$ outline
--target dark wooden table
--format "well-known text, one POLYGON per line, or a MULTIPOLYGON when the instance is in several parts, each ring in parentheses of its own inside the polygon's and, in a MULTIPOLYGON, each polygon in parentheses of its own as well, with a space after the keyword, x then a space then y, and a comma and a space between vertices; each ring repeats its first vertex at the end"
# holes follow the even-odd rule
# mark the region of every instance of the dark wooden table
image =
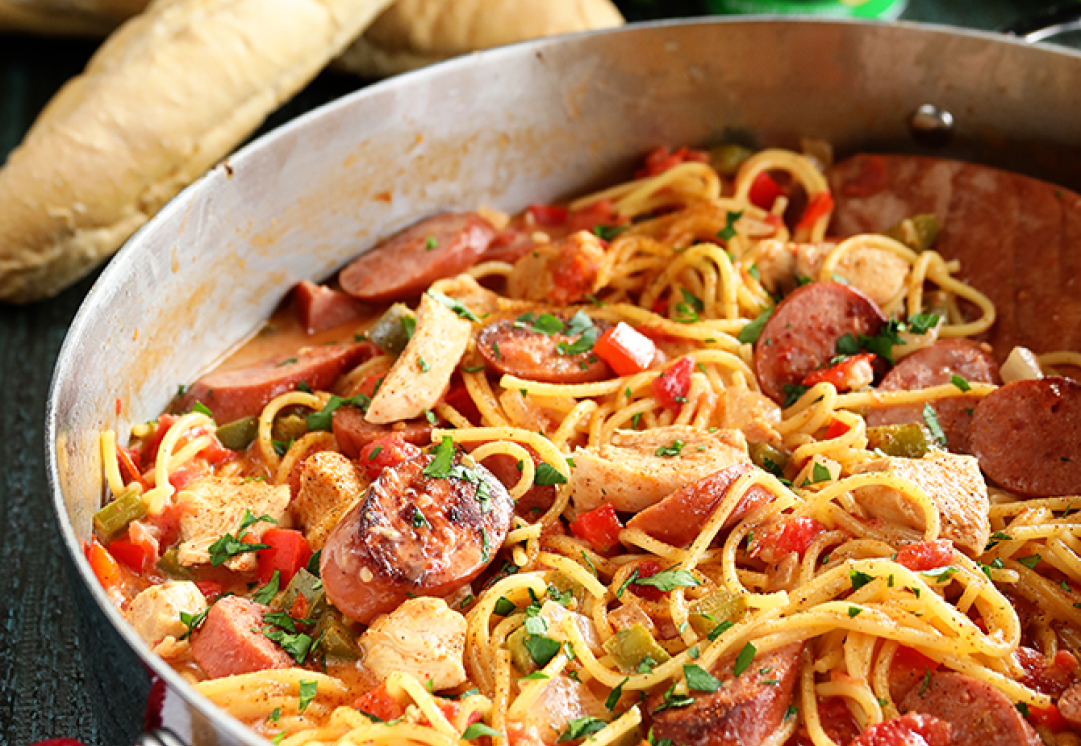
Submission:
MULTIPOLYGON (((0 746, 24 746, 46 738, 73 737, 93 745, 126 746, 141 729, 142 702, 127 702, 122 685, 110 689, 87 671, 89 640, 80 639, 77 628, 78 605, 69 587, 65 557, 57 540, 44 466, 43 413, 52 369, 67 328, 95 277, 90 277, 52 300, 21 307, 0 306, 0 377, 5 403, 0 421, 0 512, 5 526, 0 543, 0 746)), ((20 140, 39 110, 64 81, 81 70, 96 46, 92 41, 49 40, 0 34, 0 157, 5 156, 20 140)), ((991 30, 1054 4, 1048 0, 911 0, 903 18, 991 30)), ((264 130, 357 88, 361 80, 325 73, 292 102, 273 115, 264 130)), ((699 0, 627 0, 621 4, 629 18, 636 20, 701 13, 699 0)))

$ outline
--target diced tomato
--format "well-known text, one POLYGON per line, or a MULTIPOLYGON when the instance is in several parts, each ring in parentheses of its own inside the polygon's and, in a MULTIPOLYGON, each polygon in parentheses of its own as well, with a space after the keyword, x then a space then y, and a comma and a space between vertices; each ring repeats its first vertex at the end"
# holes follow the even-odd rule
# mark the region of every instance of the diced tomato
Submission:
POLYGON ((141 573, 146 563, 148 557, 146 549, 144 545, 134 543, 127 540, 120 539, 110 542, 108 549, 109 553, 114 557, 136 573, 141 573))
POLYGON ((120 567, 113 555, 101 545, 97 539, 93 538, 85 548, 87 558, 99 582, 107 592, 118 590, 122 582, 122 577, 120 567))
POLYGON ((844 185, 843 192, 845 196, 858 197, 866 197, 875 195, 887 187, 887 178, 885 160, 880 156, 868 156, 861 159, 862 170, 844 185))
POLYGON ((395 466, 407 460, 420 455, 421 451, 417 446, 407 442, 401 432, 394 432, 388 435, 383 436, 371 442, 361 450, 358 461, 370 478, 375 479, 386 468, 395 466))
POLYGON ((876 356, 872 353, 861 353, 844 359, 829 367, 813 371, 802 379, 802 386, 812 386, 824 382, 831 383, 839 391, 845 391, 857 389, 870 384, 873 380, 874 375, 873 364, 876 356))
POLYGON ((444 402, 455 409, 475 425, 479 425, 481 421, 481 416, 475 402, 463 383, 459 380, 456 384, 452 382, 451 388, 444 397, 444 402))
POLYGON ((182 490, 189 484, 204 474, 206 470, 205 465, 197 461, 189 461, 174 471, 169 473, 168 480, 171 485, 178 491, 182 490))
POLYGON ((1070 725, 1061 714, 1056 705, 1053 703, 1045 708, 1030 705, 1028 709, 1029 713, 1028 720, 1036 726, 1043 726, 1055 733, 1065 732, 1071 730, 1070 725))
POLYGON ((848 432, 850 428, 843 422, 837 419, 831 419, 830 425, 829 425, 825 434, 824 439, 828 440, 836 438, 841 436, 848 432))
POLYGON ((859 726, 843 697, 819 697, 817 701, 820 722, 825 731, 836 743, 847 744, 859 734, 859 726))
POLYGON ((940 667, 940 663, 932 659, 925 656, 918 651, 912 648, 902 646, 897 649, 893 659, 891 671, 897 668, 906 668, 915 670, 922 676, 928 671, 935 671, 940 667))
POLYGON ((140 455, 140 464, 145 464, 150 465, 154 463, 161 442, 169 428, 175 423, 178 417, 170 414, 163 414, 158 417, 156 429, 142 444, 140 455))
POLYGON ((594 352, 610 366, 620 376, 631 375, 646 370, 652 362, 656 353, 656 346, 653 341, 624 322, 620 322, 615 326, 610 328, 599 337, 594 345, 594 352))
POLYGON ((568 208, 563 206, 545 205, 532 205, 527 208, 528 214, 532 217, 535 224, 539 226, 547 227, 562 226, 567 222, 569 214, 568 208))
POLYGON ((895 699, 900 700, 911 690, 922 685, 927 679, 931 672, 935 671, 940 667, 939 663, 925 656, 914 649, 902 646, 897 650, 892 661, 889 675, 891 692, 895 699))
POLYGON ((850 742, 848 746, 921 746, 949 746, 952 742, 950 725, 935 717, 911 712, 900 716, 869 726, 856 738, 850 742))
POLYGON ((952 542, 948 539, 940 539, 932 541, 925 541, 915 542, 904 547, 897 552, 896 562, 915 572, 922 572, 949 565, 953 560, 954 551, 952 542))
POLYGON ((755 178, 749 191, 749 199, 755 206, 767 210, 771 209, 777 198, 785 195, 785 191, 766 171, 762 171, 755 178))
POLYGON ((815 519, 799 517, 786 519, 772 524, 759 535, 752 537, 751 557, 759 557, 768 562, 776 562, 792 552, 802 556, 815 538, 826 530, 825 526, 815 519))
POLYGON ((608 552, 619 544, 619 534, 623 527, 616 514, 612 504, 606 504, 598 508, 581 514, 569 525, 573 534, 589 542, 592 547, 599 552, 608 552))
POLYGON ((692 162, 709 163, 709 155, 706 151, 693 150, 685 146, 673 152, 665 146, 658 146, 646 156, 644 167, 636 172, 636 178, 655 176, 685 162, 692 162))
POLYGON ((204 448, 198 453, 198 457, 204 459, 211 464, 219 464, 237 457, 238 453, 223 446, 215 435, 210 433, 211 443, 204 448))
POLYGON ((195 580, 195 584, 207 600, 211 601, 218 597, 223 591, 223 587, 220 582, 211 580, 195 580))
POLYGON ((360 697, 354 702, 353 707, 363 713, 369 714, 382 721, 390 721, 398 719, 404 715, 405 709, 387 690, 385 685, 381 684, 360 697))
POLYGON ((258 542, 270 545, 270 549, 264 549, 257 552, 258 568, 258 581, 263 584, 267 583, 272 577, 274 570, 280 570, 280 582, 283 587, 290 581, 298 569, 306 566, 311 556, 312 552, 307 540, 300 531, 289 529, 271 528, 266 530, 258 542))
MULTIPOLYGON (((435 697, 434 700, 437 706, 450 723, 455 723, 461 712, 462 706, 460 703, 440 697, 435 697)), ((482 712, 474 708, 470 713, 465 727, 480 721, 482 718, 482 712)))
POLYGON ((613 202, 609 199, 601 199, 582 209, 570 213, 567 220, 567 230, 571 233, 581 230, 592 231, 596 225, 616 226, 629 224, 629 219, 617 213, 613 202))
MULTIPOLYGON (((662 601, 668 593, 652 585, 644 585, 636 583, 632 583, 629 588, 634 594, 644 599, 651 601, 662 601)), ((661 564, 654 560, 645 560, 637 564, 636 568, 639 578, 648 578, 661 572, 663 568, 661 564)))
POLYGON ((167 503, 161 512, 156 515, 148 515, 139 521, 144 524, 148 524, 156 529, 156 538, 160 547, 169 547, 177 542, 180 532, 180 521, 188 503, 167 503))
POLYGON ((820 219, 828 215, 834 209, 835 205, 831 192, 828 190, 817 194, 812 198, 804 211, 796 228, 810 228, 820 219))
POLYGON ((663 316, 667 313, 669 304, 669 298, 667 295, 663 295, 656 298, 651 307, 651 311, 655 314, 663 316))
POLYGON ((682 357, 670 366, 658 377, 653 380, 651 386, 653 395, 662 406, 674 411, 678 411, 686 401, 691 382, 691 376, 694 369, 694 361, 688 357, 682 357))
POLYGON ((1078 667, 1078 660, 1071 652, 1060 648, 1056 653, 1053 661, 1055 666, 1072 673, 1076 671, 1078 667))
POLYGON ((1073 669, 1070 665, 1069 659, 1056 657, 1053 661, 1049 662, 1041 653, 1023 645, 1017 648, 1016 655, 1018 661, 1026 674, 1021 678, 1021 683, 1036 691, 1053 696, 1058 696, 1073 683, 1073 669))

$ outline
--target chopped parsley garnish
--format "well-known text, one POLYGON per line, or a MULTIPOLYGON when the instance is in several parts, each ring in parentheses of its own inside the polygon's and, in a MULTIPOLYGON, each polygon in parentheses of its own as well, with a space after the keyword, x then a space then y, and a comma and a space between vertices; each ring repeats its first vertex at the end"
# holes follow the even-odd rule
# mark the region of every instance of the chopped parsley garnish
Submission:
POLYGON ((723 240, 727 241, 733 238, 737 233, 735 226, 736 222, 742 217, 744 211, 732 212, 730 211, 726 213, 726 222, 725 227, 718 231, 717 237, 723 240))
POLYGON ((835 345, 835 350, 838 355, 851 356, 859 354, 860 350, 859 344, 855 337, 850 332, 839 337, 835 345))
POLYGON ((555 485, 566 484, 567 480, 565 476, 558 470, 546 462, 542 462, 535 468, 534 484, 539 485, 555 485))
POLYGON ((825 465, 817 462, 813 464, 810 484, 815 484, 823 482, 830 481, 832 478, 830 471, 825 465))
POLYGON ((320 566, 321 554, 322 550, 321 549, 314 552, 308 562, 306 569, 313 575, 318 578, 321 577, 320 566))
POLYGON ((269 581, 261 588, 252 595, 252 600, 265 605, 269 604, 280 589, 280 570, 275 569, 269 581))
POLYGON ((931 670, 930 668, 926 668, 924 676, 923 681, 918 691, 918 694, 921 695, 925 693, 929 687, 930 682, 931 670))
POLYGON ((542 314, 534 319, 535 313, 532 311, 519 317, 515 322, 514 326, 527 329, 534 332, 549 336, 562 332, 564 328, 563 322, 557 317, 549 313, 542 314))
POLYGON ((411 520, 411 524, 413 528, 431 528, 431 525, 422 512, 418 507, 414 506, 414 511, 411 520))
POLYGON ((694 323, 700 320, 700 314, 704 312, 705 307, 703 301, 685 288, 679 288, 684 299, 677 304, 674 320, 680 323, 694 323))
POLYGON ((940 584, 948 582, 960 570, 956 567, 952 566, 947 566, 921 572, 921 574, 936 581, 936 583, 940 584))
POLYGON ((557 743, 565 742, 583 738, 598 732, 608 725, 604 721, 592 716, 587 716, 568 720, 567 727, 559 737, 557 743))
POLYGON ((967 380, 958 374, 953 374, 951 377, 951 381, 953 385, 963 392, 967 392, 971 390, 971 386, 967 380))
POLYGON ((907 326, 907 330, 913 334, 924 335, 938 324, 940 317, 938 314, 928 313, 918 313, 908 319, 907 326))
POLYGON ((251 543, 242 541, 240 537, 243 533, 243 528, 238 536, 227 533, 210 545, 209 550, 211 565, 217 567, 240 554, 272 548, 269 544, 261 543, 251 543))
POLYGON ((703 692, 712 693, 718 690, 721 684, 718 679, 697 665, 691 664, 683 667, 685 677, 688 689, 703 692))
POLYGON ((626 230, 630 226, 615 226, 598 224, 593 227, 592 232, 598 237, 605 241, 610 241, 626 230))
POLYGON ((639 662, 636 668, 636 672, 640 674, 651 674, 657 662, 649 655, 645 655, 639 662))
POLYGON ((849 571, 849 575, 853 592, 856 591, 874 580, 876 577, 863 572, 853 569, 849 571))
POLYGON ((682 441, 677 439, 667 446, 661 446, 655 450, 655 455, 659 457, 678 457, 686 444, 682 441))
POLYGON ((561 644, 557 641, 542 635, 534 634, 529 634, 524 638, 523 643, 536 665, 542 668, 548 664, 560 650, 561 644))
POLYGON ((492 347, 493 354, 497 360, 501 361, 503 360, 503 356, 499 348, 498 342, 493 342, 492 347))
POLYGON ((422 474, 426 477, 440 479, 445 479, 449 476, 453 463, 455 448, 453 439, 444 436, 434 450, 435 454, 434 459, 423 469, 422 474))
POLYGON ((256 523, 263 522, 274 524, 278 524, 278 520, 266 514, 257 517, 248 509, 245 510, 237 535, 240 536, 249 528, 256 523))
POLYGON ((922 416, 930 432, 941 445, 945 446, 947 443, 946 437, 939 423, 936 412, 929 402, 924 404, 922 411, 922 416))
POLYGON ((316 696, 318 688, 318 681, 308 681, 301 679, 299 683, 299 712, 304 712, 316 696))
POLYGON ((276 723, 279 721, 281 713, 280 707, 276 707, 270 714, 267 718, 268 721, 276 723))
POLYGON ((985 552, 989 551, 1003 541, 1012 541, 1012 537, 1007 533, 1000 531, 996 531, 990 535, 990 540, 985 547, 985 552))
POLYGON ((742 328, 737 336, 737 340, 741 343, 748 344, 752 344, 756 343, 763 329, 773 312, 775 307, 771 307, 763 312, 757 317, 742 328))
POLYGON ((277 367, 282 367, 288 365, 297 363, 298 359, 296 357, 292 357, 281 361, 274 366, 277 367))
POLYGON ((850 606, 847 611, 849 617, 856 617, 862 612, 862 608, 855 606, 850 606))
POLYGON ((757 651, 755 647, 752 643, 748 642, 741 650, 737 657, 733 671, 736 676, 740 676, 751 664, 755 656, 757 651))
POLYGON ((520 677, 516 681, 524 681, 547 680, 551 677, 541 671, 536 671, 526 676, 520 677))
POLYGON ((1018 562, 1029 569, 1034 570, 1036 566, 1041 560, 1041 555, 1035 554, 1017 559, 1018 562))
POLYGON ((564 333, 568 336, 578 338, 571 342, 564 341, 556 344, 556 352, 563 355, 572 356, 582 354, 592 350, 597 338, 598 333, 592 319, 580 308, 567 324, 564 333))
POLYGON ((437 240, 434 236, 430 235, 426 238, 425 246, 425 250, 429 251, 433 250, 439 246, 437 240))
POLYGON ((480 322, 480 319, 476 316, 465 306, 459 301, 451 298, 440 292, 430 288, 427 292, 428 295, 455 313, 460 317, 475 322, 480 322))
POLYGON ((638 577, 633 582, 637 585, 654 587, 663 592, 668 592, 680 587, 694 587, 702 584, 693 574, 686 570, 666 570, 647 577, 638 577))
POLYGON ((192 408, 192 412, 199 413, 204 415, 213 419, 213 414, 211 410, 204 404, 200 401, 196 401, 192 408))
POLYGON ((372 460, 376 459, 383 449, 383 445, 378 445, 373 447, 369 454, 368 459, 372 460))
POLYGON ((421 373, 425 373, 430 370, 430 366, 423 357, 418 356, 417 361, 417 366, 421 373))
POLYGON ((782 389, 785 394, 785 401, 783 406, 786 408, 793 406, 810 388, 800 384, 784 384, 782 389))
POLYGON ((492 612, 497 615, 505 617, 514 612, 517 608, 515 604, 505 597, 500 597, 497 601, 492 612))
POLYGON ((474 373, 479 372, 485 370, 486 366, 482 365, 477 365, 475 366, 465 366, 461 367, 462 373, 474 373))
POLYGON ((623 687, 629 680, 628 676, 611 691, 605 702, 606 708, 610 711, 614 710, 617 704, 622 695, 623 687))
POLYGON ((344 399, 332 394, 321 411, 308 415, 305 419, 309 431, 328 431, 332 430, 333 413, 343 406, 356 406, 366 413, 372 399, 363 393, 344 399))
POLYGON ((478 722, 470 725, 463 733, 461 737, 462 740, 472 740, 482 736, 488 736, 498 738, 504 738, 502 733, 482 722, 478 722))
POLYGON ((676 684, 674 682, 663 695, 662 702, 653 712, 657 713, 667 709, 686 707, 694 703, 694 698, 687 695, 676 695, 674 692, 676 684))
POLYGON ((209 607, 193 615, 183 611, 180 612, 180 621, 187 627, 187 631, 181 635, 180 640, 189 639, 194 630, 202 624, 209 612, 209 607))
POLYGON ((1016 702, 1015 705, 1016 709, 1027 719, 1030 715, 1028 704, 1024 702, 1016 702))
POLYGON ((400 317, 400 323, 407 340, 411 339, 415 332, 417 320, 413 315, 404 315, 400 317))
POLYGON ((733 627, 734 623, 728 620, 723 620, 716 625, 708 634, 708 639, 713 642, 725 632, 733 627))

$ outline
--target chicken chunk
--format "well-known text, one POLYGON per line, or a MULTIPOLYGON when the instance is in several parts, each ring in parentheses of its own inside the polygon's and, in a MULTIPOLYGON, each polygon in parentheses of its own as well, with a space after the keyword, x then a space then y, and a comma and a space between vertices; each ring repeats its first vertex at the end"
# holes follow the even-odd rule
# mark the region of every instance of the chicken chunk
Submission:
MULTIPOLYGON (((901 292, 908 277, 909 265, 904 259, 888 251, 864 246, 854 246, 841 257, 832 273, 867 295, 881 307, 901 292)), ((786 293, 795 288, 803 277, 818 281, 824 263, 837 244, 803 244, 769 241, 764 244, 756 264, 763 286, 772 293, 786 293)))
POLYGON ((322 549, 330 532, 353 505, 361 499, 367 484, 354 464, 342 455, 331 451, 316 453, 304 461, 300 476, 300 487, 296 497, 290 505, 290 512, 297 524, 301 527, 313 550, 322 549))
POLYGON ((562 733, 566 731, 569 721, 581 718, 594 717, 607 720, 612 716, 600 700, 583 684, 559 674, 546 683, 543 690, 522 719, 508 722, 508 731, 512 743, 554 746, 562 733))
POLYGON ((367 421, 374 424, 388 424, 418 417, 435 406, 448 388, 451 377, 469 342, 472 328, 470 323, 426 293, 421 297, 414 334, 391 368, 371 402, 366 415, 367 421))
POLYGON ((781 437, 775 429, 781 420, 781 407, 764 395, 744 387, 733 386, 726 389, 724 393, 724 427, 733 430, 739 430, 751 443, 768 443, 780 446, 781 437))
POLYGON ((562 626, 566 618, 571 618, 583 639, 595 655, 603 655, 602 645, 592 620, 579 612, 571 611, 557 603, 550 600, 544 602, 538 615, 544 619, 548 626, 547 637, 563 642, 570 642, 571 638, 563 631, 562 626))
POLYGON ((364 666, 382 682, 392 673, 398 671, 410 674, 423 683, 429 683, 434 692, 455 687, 465 682, 466 676, 463 660, 467 627, 466 619, 459 613, 450 609, 442 599, 423 597, 408 600, 391 613, 377 618, 361 637, 359 642, 365 653, 364 666))
MULTIPOLYGON (((240 477, 207 477, 195 481, 179 494, 178 499, 183 509, 180 525, 181 542, 178 548, 178 558, 181 564, 188 566, 209 563, 211 559, 209 548, 225 534, 237 535, 247 509, 256 517, 267 516, 282 525, 290 498, 289 485, 272 485, 258 481, 246 481, 240 477)), ((228 559, 224 564, 228 569, 239 572, 250 572, 255 570, 257 564, 254 552, 246 552, 228 559)), ((258 540, 266 530, 275 524, 268 521, 259 521, 249 527, 244 535, 258 540)))
POLYGON ((195 616, 207 608, 206 598, 196 585, 189 581, 169 581, 159 585, 153 585, 142 591, 133 599, 126 613, 127 619, 142 639, 152 647, 157 646, 168 637, 178 639, 186 633, 187 627, 181 620, 181 612, 195 616))
POLYGON ((597 237, 586 231, 579 231, 554 244, 537 247, 518 260, 507 279, 507 290, 509 297, 565 305, 582 301, 586 295, 597 290, 594 285, 598 278, 605 255, 604 243, 597 237))
POLYGON ((597 447, 577 448, 572 455, 575 465, 571 480, 574 503, 580 512, 590 510, 610 502, 617 511, 636 513, 658 502, 667 495, 735 463, 749 463, 746 440, 739 430, 720 430, 710 433, 687 426, 669 426, 646 431, 618 431, 610 443, 597 447))
MULTIPOLYGON (((921 459, 890 457, 864 463, 854 470, 859 473, 881 472, 910 481, 920 487, 937 506, 939 511, 942 537, 952 540, 956 546, 972 555, 982 554, 990 535, 989 502, 986 484, 974 457, 939 452, 935 452, 921 459)), ((884 486, 869 486, 856 489, 853 497, 872 516, 922 530, 925 526, 923 514, 897 490, 884 486)))

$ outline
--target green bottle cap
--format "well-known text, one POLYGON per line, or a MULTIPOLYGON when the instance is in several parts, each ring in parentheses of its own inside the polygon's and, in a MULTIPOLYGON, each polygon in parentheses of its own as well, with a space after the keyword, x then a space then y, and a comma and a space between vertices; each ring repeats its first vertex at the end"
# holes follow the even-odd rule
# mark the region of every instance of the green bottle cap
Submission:
POLYGON ((907 4, 907 0, 708 0, 708 4, 714 12, 728 14, 797 14, 839 17, 871 18, 887 20, 893 20, 899 17, 907 4))

